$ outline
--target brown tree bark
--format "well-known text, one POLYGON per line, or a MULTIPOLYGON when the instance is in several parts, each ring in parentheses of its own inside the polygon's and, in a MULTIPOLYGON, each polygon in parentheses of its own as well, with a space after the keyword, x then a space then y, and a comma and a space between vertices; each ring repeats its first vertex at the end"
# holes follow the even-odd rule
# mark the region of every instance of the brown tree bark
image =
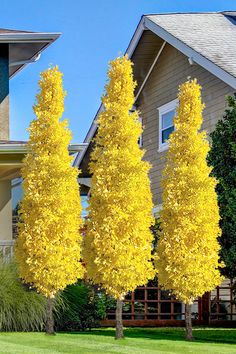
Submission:
POLYGON ((124 338, 123 328, 122 313, 123 303, 121 299, 117 299, 116 310, 116 332, 115 339, 120 339, 124 338))
POLYGON ((45 328, 46 330, 46 334, 51 335, 55 335, 54 326, 53 308, 53 304, 54 300, 53 298, 47 298, 46 316, 46 324, 45 328))
POLYGON ((186 339, 190 341, 193 340, 192 331, 192 325, 191 308, 191 304, 185 304, 185 316, 186 332, 186 339))

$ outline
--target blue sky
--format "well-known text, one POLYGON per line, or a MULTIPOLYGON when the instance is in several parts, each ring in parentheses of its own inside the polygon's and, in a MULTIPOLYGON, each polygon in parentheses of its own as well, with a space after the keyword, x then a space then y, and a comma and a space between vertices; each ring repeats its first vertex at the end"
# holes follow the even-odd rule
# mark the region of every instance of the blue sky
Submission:
POLYGON ((26 128, 34 117, 32 108, 37 90, 37 82, 39 78, 39 73, 51 64, 58 64, 60 69, 64 74, 64 86, 68 93, 65 103, 65 112, 64 117, 69 119, 71 128, 73 132, 73 142, 82 142, 98 107, 105 82, 108 61, 125 51, 142 14, 150 13, 236 10, 236 0, 134 0, 85 0, 20 0, 1 0, 0 27, 23 30, 61 32, 62 36, 51 46, 45 51, 38 62, 29 66, 11 80, 10 87, 11 99, 10 103, 11 131, 11 139, 27 139, 26 128))

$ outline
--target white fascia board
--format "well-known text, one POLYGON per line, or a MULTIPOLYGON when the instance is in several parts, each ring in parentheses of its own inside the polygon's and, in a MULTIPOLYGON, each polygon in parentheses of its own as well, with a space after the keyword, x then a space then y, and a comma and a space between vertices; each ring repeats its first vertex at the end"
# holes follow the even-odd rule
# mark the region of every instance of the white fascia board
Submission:
POLYGON ((160 204, 155 206, 154 206, 152 211, 154 216, 158 215, 163 208, 162 204, 160 204))
POLYGON ((13 154, 20 153, 18 154, 26 153, 27 151, 27 145, 25 144, 0 144, 0 154, 11 153, 15 153, 13 154))
POLYGON ((104 106, 105 105, 101 104, 95 116, 87 134, 85 138, 84 142, 87 146, 80 152, 77 155, 73 164, 73 166, 78 167, 80 164, 89 146, 90 141, 92 140, 96 132, 97 128, 97 122, 96 122, 99 115, 103 110, 104 112, 104 106))
POLYGON ((145 17, 145 27, 147 28, 170 44, 188 57, 192 58, 192 60, 223 81, 236 90, 236 78, 228 73, 224 70, 197 52, 181 41, 147 17, 145 17))
POLYGON ((91 186, 91 178, 80 178, 79 176, 78 181, 78 182, 80 185, 84 185, 90 188, 91 186))
POLYGON ((30 43, 39 42, 46 43, 54 41, 62 34, 60 33, 48 33, 44 32, 46 33, 20 33, 8 34, 10 33, 4 34, 0 34, 0 42, 3 43, 20 43, 24 42, 30 43))
POLYGON ((74 167, 78 167, 79 166, 81 162, 84 157, 89 145, 90 140, 91 141, 95 134, 97 129, 96 118, 96 116, 93 121, 91 126, 90 127, 89 131, 84 141, 87 142, 84 144, 86 144, 85 148, 82 151, 78 152, 78 153, 74 161, 73 165, 74 167))
POLYGON ((21 185, 23 181, 23 178, 21 177, 17 177, 19 178, 16 178, 11 181, 11 185, 12 189, 17 187, 21 185))
MULTIPOLYGON (((145 27, 144 21, 144 17, 143 15, 129 44, 125 54, 127 54, 129 58, 131 58, 133 53, 136 48, 141 36, 142 36, 143 32, 146 28, 145 27)), ((88 132, 85 138, 84 142, 89 143, 93 138, 96 132, 97 128, 96 120, 101 112, 104 110, 104 106, 105 105, 101 104, 90 127, 88 132)), ((84 157, 88 147, 88 145, 82 152, 78 153, 73 165, 79 167, 80 164, 84 157)))
POLYGON ((144 30, 146 29, 145 24, 145 18, 143 15, 134 33, 133 37, 132 37, 127 49, 125 53, 126 54, 127 54, 129 58, 131 58, 135 50, 140 39, 142 35, 144 30))
MULTIPOLYGON (((5 153, 13 154, 11 153, 18 154, 22 154, 27 153, 28 149, 28 148, 27 144, 0 144, 0 154, 7 154, 5 153)), ((83 151, 87 146, 87 144, 86 143, 82 143, 80 144, 70 144, 68 147, 69 152, 74 153, 78 152, 79 151, 83 151)))
POLYGON ((78 144, 72 143, 74 144, 69 144, 68 150, 70 151, 68 152, 75 153, 81 151, 82 151, 86 148, 88 144, 86 143, 82 143, 78 144))
POLYGON ((100 113, 104 111, 104 109, 105 109, 103 104, 101 104, 94 118, 92 125, 91 125, 89 130, 85 138, 84 142, 86 143, 90 142, 93 137, 95 133, 97 128, 97 124, 96 121, 100 113))

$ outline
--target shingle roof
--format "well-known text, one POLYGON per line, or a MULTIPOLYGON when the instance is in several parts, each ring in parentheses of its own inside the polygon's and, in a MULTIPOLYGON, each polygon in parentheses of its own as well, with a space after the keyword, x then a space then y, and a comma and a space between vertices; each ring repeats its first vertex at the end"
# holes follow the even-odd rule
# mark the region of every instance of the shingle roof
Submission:
POLYGON ((163 14, 147 15, 146 17, 178 39, 227 72, 236 78, 236 12, 224 12, 222 13, 183 13, 163 14))

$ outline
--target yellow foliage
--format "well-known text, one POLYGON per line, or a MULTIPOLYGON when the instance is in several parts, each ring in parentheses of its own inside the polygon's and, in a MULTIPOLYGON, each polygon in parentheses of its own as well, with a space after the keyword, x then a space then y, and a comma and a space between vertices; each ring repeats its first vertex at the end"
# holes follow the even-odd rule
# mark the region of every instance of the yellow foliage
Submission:
POLYGON ((24 196, 20 208, 21 222, 19 226, 19 236, 16 246, 16 257, 19 264, 20 274, 24 281, 31 284, 41 293, 48 297, 53 297, 57 292, 75 281, 83 275, 83 267, 80 261, 80 247, 82 238, 79 231, 82 224, 80 196, 77 180, 78 170, 71 166, 72 160, 67 150, 71 139, 71 134, 66 120, 60 121, 64 108, 64 100, 65 94, 62 83, 62 74, 56 66, 41 73, 41 78, 39 82, 40 90, 34 110, 37 118, 31 122, 29 130, 30 136, 28 147, 29 151, 24 160, 24 166, 22 170, 24 196))
POLYGON ((133 81, 132 62, 125 56, 112 61, 108 73, 109 81, 106 87, 106 93, 102 100, 106 110, 100 114, 98 121, 98 131, 95 141, 95 148, 91 155, 90 169, 93 174, 87 231, 84 241, 83 257, 87 266, 88 276, 96 283, 101 285, 107 293, 117 298, 122 298, 128 291, 132 291, 139 285, 145 284, 154 275, 151 260, 152 238, 150 227, 153 221, 152 212, 152 199, 148 174, 150 167, 149 163, 142 161, 144 153, 139 147, 138 140, 142 130, 136 111, 130 113, 134 100, 134 89, 137 84, 133 81))
POLYGON ((194 79, 181 85, 179 91, 179 105, 174 123, 176 129, 171 135, 169 141, 169 148, 167 154, 167 162, 164 170, 162 183, 163 191, 163 209, 160 216, 163 230, 158 246, 157 253, 156 267, 158 271, 158 278, 161 285, 166 289, 171 289, 178 299, 190 305, 196 297, 201 296, 207 291, 211 290, 221 283, 221 277, 218 269, 219 265, 219 246, 217 238, 220 234, 219 223, 219 213, 215 191, 216 181, 213 177, 209 177, 211 170, 207 165, 206 159, 209 147, 205 131, 199 132, 202 122, 202 115, 203 105, 201 101, 201 88, 194 79))

